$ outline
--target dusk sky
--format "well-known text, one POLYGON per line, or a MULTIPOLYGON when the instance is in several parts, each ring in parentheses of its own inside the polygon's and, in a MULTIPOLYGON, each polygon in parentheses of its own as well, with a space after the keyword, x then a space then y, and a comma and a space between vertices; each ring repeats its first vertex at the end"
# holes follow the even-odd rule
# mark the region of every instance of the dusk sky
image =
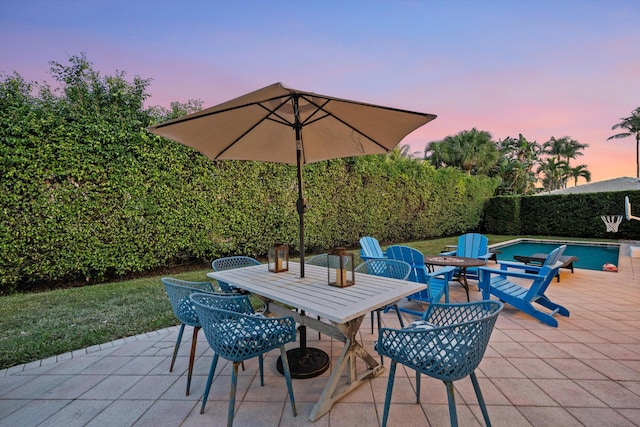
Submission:
POLYGON ((276 82, 296 89, 437 115, 437 119, 412 133, 403 141, 421 153, 428 143, 473 127, 490 132, 495 140, 522 135, 539 143, 566 135, 590 146, 571 165, 586 164, 595 181, 636 174, 635 137, 606 141, 615 132, 610 128, 640 106, 640 0, 579 1, 575 0, 476 0, 368 1, 346 0, 305 1, 81 0, 0 0, 0 74, 18 73, 28 81, 51 82, 49 61, 68 64, 68 57, 84 52, 102 76, 125 70, 129 82, 136 76, 152 79, 148 104, 168 107, 171 101, 201 100, 205 108, 276 82))

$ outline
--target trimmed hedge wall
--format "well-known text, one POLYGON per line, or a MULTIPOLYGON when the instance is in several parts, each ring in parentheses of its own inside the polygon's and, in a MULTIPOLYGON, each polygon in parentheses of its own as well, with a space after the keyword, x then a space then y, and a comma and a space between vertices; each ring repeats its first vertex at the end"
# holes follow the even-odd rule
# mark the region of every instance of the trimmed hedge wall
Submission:
POLYGON ((587 238, 604 238, 640 240, 640 221, 628 221, 624 218, 616 233, 608 232, 600 215, 624 215, 624 197, 628 196, 634 209, 640 209, 640 191, 622 191, 620 192, 592 193, 565 195, 527 196, 521 197, 513 196, 495 197, 487 202, 482 228, 486 233, 497 234, 548 235, 587 238))
MULTIPOLYGON (((48 141, 21 148, 11 160, 6 159, 1 197, 0 290, 4 294, 35 284, 77 281, 92 283, 110 280, 120 275, 234 254, 263 257, 272 241, 281 240, 298 250, 297 186, 294 167, 267 163, 229 161, 212 162, 190 148, 139 131, 136 143, 120 144, 116 142, 108 149, 100 143, 48 141), (104 154, 116 147, 119 153, 113 156, 104 154)), ((355 246, 363 235, 375 235, 382 241, 406 241, 459 233, 477 227, 482 217, 484 203, 492 194, 497 183, 491 179, 473 178, 454 170, 436 170, 426 163, 403 159, 392 161, 383 155, 329 161, 305 166, 303 173, 308 207, 305 217, 307 251, 322 251, 337 245, 355 246)))

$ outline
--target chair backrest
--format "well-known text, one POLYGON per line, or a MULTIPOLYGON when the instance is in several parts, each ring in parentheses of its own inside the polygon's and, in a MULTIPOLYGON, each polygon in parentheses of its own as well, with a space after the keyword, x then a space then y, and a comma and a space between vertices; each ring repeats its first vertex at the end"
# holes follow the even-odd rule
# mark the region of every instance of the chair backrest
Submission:
POLYGON ((395 245, 387 248, 386 252, 389 259, 401 260, 407 263, 411 266, 411 271, 407 279, 408 280, 426 284, 428 281, 426 275, 427 272, 423 254, 417 249, 406 246, 399 245, 395 245))
POLYGON ((370 236, 366 236, 361 238, 359 242, 361 247, 361 256, 368 258, 384 258, 385 254, 380 246, 379 241, 375 238, 370 236))
POLYGON ((391 278, 395 279, 406 280, 411 272, 411 265, 401 260, 389 259, 376 259, 372 260, 369 260, 359 265, 355 269, 356 272, 391 278))
POLYGON ((214 288, 211 282, 192 282, 171 278, 160 278, 163 284, 173 310, 174 314, 180 322, 192 326, 199 326, 199 320, 197 315, 189 298, 190 295, 195 292, 207 292, 214 293, 214 288))
POLYGON ((207 306, 245 314, 253 314, 254 310, 250 301, 247 295, 229 294, 223 294, 193 293, 191 296, 191 300, 207 306))
POLYGON ((422 318, 437 328, 425 331, 428 335, 427 340, 421 341, 413 351, 427 350, 431 359, 417 369, 423 371, 424 366, 428 366, 428 375, 446 381, 453 381, 465 377, 475 370, 481 361, 485 352, 498 316, 503 307, 503 302, 492 300, 485 300, 475 302, 456 304, 431 304, 422 318), (435 341, 436 352, 433 350, 435 341))
MULTIPOLYGON (((214 271, 222 271, 226 270, 246 267, 256 265, 262 264, 257 260, 253 258, 245 256, 232 256, 230 257, 218 258, 212 262, 212 267, 214 271)), ((229 284, 225 282, 218 280, 219 285, 221 290, 228 293, 233 292, 233 290, 229 284)))
POLYGON ((433 303, 425 313, 423 322, 415 322, 409 327, 402 329, 384 328, 380 331, 376 348, 379 353, 431 377, 446 381, 455 381, 465 377, 475 370, 481 361, 485 352, 499 313, 504 306, 500 301, 484 300, 475 302, 456 304, 445 304, 433 303))
POLYGON ((456 251, 456 255, 459 256, 473 258, 477 258, 488 253, 488 238, 482 234, 476 233, 467 233, 462 235, 458 239, 458 243, 456 251))
POLYGON ((537 274, 538 278, 534 279, 524 298, 529 301, 534 301, 545 293, 549 285, 558 273, 558 271, 562 264, 562 262, 558 261, 553 266, 547 265, 542 266, 537 274))
MULTIPOLYGON (((305 264, 309 265, 313 265, 323 267, 328 267, 329 259, 328 254, 324 253, 326 254, 321 254, 313 256, 305 261, 305 264)), ((349 256, 345 258, 346 261, 344 265, 349 266, 351 259, 349 256)), ((337 263, 337 257, 331 257, 332 263, 337 263)), ((337 264, 332 266, 332 268, 338 268, 337 264)))
POLYGON ((567 246, 568 245, 562 245, 560 246, 549 253, 543 264, 543 266, 549 266, 551 267, 555 265, 559 260, 567 246))
POLYGON ((266 352, 274 348, 280 347, 289 342, 295 341, 296 333, 293 317, 269 318, 241 312, 244 305, 243 298, 248 300, 247 296, 228 297, 223 301, 217 301, 209 295, 196 293, 191 296, 191 301, 200 320, 202 328, 209 344, 217 355, 231 361, 242 361, 266 352), (225 305, 233 310, 218 308, 217 304, 225 305))

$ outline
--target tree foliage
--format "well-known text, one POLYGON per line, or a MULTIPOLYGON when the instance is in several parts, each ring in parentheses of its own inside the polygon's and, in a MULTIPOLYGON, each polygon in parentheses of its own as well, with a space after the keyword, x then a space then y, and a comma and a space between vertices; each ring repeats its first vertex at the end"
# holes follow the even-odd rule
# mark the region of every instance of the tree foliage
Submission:
POLYGON ((620 119, 620 122, 616 124, 612 127, 612 130, 623 129, 626 131, 611 135, 607 140, 626 138, 630 136, 635 136, 636 142, 636 163, 637 177, 640 178, 640 107, 635 109, 629 117, 620 119))
MULTIPOLYGON (((129 81, 123 71, 111 76, 101 76, 83 54, 71 57, 67 64, 51 62, 51 72, 58 87, 26 82, 16 73, 0 78, 0 207, 0 295, 33 284, 70 282, 97 283, 117 276, 233 254, 263 256, 274 241, 282 241, 298 250, 298 217, 295 205, 297 197, 295 166, 266 163, 231 161, 213 162, 186 146, 152 135, 144 129, 151 124, 201 109, 201 102, 172 103, 169 109, 144 106, 150 80, 136 77, 129 81)), ((402 241, 457 234, 478 227, 484 202, 492 195, 498 180, 471 176, 452 169, 438 170, 410 155, 403 146, 389 155, 368 156, 334 160, 306 165, 303 172, 309 208, 305 217, 307 250, 320 252, 337 245, 356 245, 361 235, 373 234, 383 241, 402 241)))
POLYGON ((532 194, 540 190, 535 184, 541 183, 543 190, 565 188, 569 179, 573 179, 576 184, 579 178, 583 178, 588 182, 592 177, 586 165, 570 166, 570 160, 582 155, 582 151, 589 146, 567 137, 557 139, 553 137, 543 145, 528 140, 521 134, 516 138, 509 137, 493 142, 490 132, 473 129, 469 131, 462 131, 455 135, 449 136, 442 140, 429 143, 425 149, 424 158, 437 168, 452 167, 460 169, 471 175, 484 175, 500 178, 500 184, 496 192, 497 195, 523 195, 532 194))

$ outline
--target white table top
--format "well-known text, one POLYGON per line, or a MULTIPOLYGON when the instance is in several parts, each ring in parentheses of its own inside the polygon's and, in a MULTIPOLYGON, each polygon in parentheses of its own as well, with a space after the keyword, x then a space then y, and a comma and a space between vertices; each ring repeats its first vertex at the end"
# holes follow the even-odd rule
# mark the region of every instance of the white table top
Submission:
POLYGON ((327 268, 310 265, 305 265, 305 278, 300 278, 298 263, 289 262, 289 272, 275 273, 269 272, 267 264, 208 273, 208 277, 218 279, 261 296, 309 312, 336 323, 344 323, 426 288, 424 284, 359 273, 355 273, 355 285, 343 288, 327 285, 327 268))

